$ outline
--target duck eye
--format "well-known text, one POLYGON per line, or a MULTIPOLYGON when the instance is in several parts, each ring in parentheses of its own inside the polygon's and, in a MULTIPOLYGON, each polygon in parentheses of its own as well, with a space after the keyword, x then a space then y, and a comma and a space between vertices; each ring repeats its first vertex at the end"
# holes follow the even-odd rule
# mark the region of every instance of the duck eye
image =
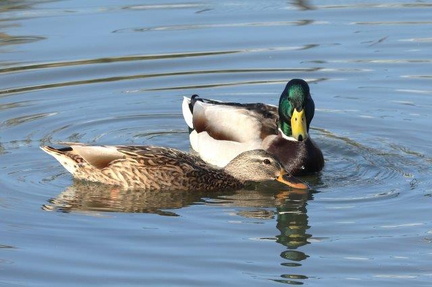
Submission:
POLYGON ((271 164, 271 161, 268 159, 264 159, 264 162, 263 160, 264 164, 269 165, 271 164))

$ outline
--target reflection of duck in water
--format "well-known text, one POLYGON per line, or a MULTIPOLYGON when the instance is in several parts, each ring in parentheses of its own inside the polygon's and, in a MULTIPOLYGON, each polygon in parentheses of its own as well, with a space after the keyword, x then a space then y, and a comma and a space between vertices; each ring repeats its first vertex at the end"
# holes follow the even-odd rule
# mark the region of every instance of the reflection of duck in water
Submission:
POLYGON ((308 239, 313 235, 307 233, 307 231, 310 227, 308 224, 308 218, 306 206, 308 200, 312 198, 312 194, 307 192, 289 192, 285 191, 277 194, 277 201, 280 203, 276 205, 277 211, 277 227, 281 234, 277 236, 277 242, 291 249, 295 249, 308 243, 308 239))
MULTIPOLYGON (((47 211, 73 212, 117 212, 140 213, 153 213, 168 216, 175 216, 177 215, 173 209, 179 209, 202 201, 201 198, 215 198, 223 193, 212 191, 207 192, 191 191, 173 191, 161 190, 157 192, 144 190, 125 190, 118 187, 78 180, 74 180, 73 184, 67 188, 54 198, 50 198, 49 203, 43 205, 41 208, 47 211)), ((224 191, 224 195, 234 192, 232 191, 224 191)))
POLYGON ((196 94, 190 99, 184 98, 182 109, 185 120, 191 130, 190 141, 192 147, 201 157, 205 161, 218 166, 223 166, 240 153, 248 150, 260 148, 270 152, 281 162, 288 173, 298 175, 320 171, 324 165, 323 153, 311 139, 309 133, 309 128, 315 112, 315 106, 307 83, 301 79, 294 79, 288 82, 280 97, 279 107, 260 103, 245 104, 235 103, 227 103, 199 98, 196 94))
POLYGON ((263 150, 253 150, 242 153, 236 157, 222 169, 217 169, 208 165, 198 157, 175 149, 151 146, 88 146, 81 144, 72 144, 68 147, 57 149, 47 146, 41 147, 44 151, 56 158, 75 178, 85 180, 120 186, 127 189, 162 190, 208 190, 239 189, 249 181, 258 181, 277 180, 289 186, 297 188, 308 188, 305 184, 287 175, 279 162, 272 156, 263 150))
MULTIPOLYGON (((203 203, 211 205, 230 206, 239 209, 238 216, 260 219, 274 219, 275 213, 272 209, 276 207, 278 211, 289 207, 294 208, 301 204, 296 196, 294 201, 289 200, 290 194, 296 191, 300 194, 300 190, 277 192, 281 185, 276 182, 269 182, 265 184, 247 186, 247 189, 231 191, 200 191, 192 190, 188 191, 162 190, 155 192, 151 190, 127 190, 114 186, 79 180, 74 180, 72 184, 54 198, 50 198, 49 203, 43 205, 42 208, 47 211, 74 212, 122 212, 145 213, 154 213, 162 215, 177 215, 170 209, 178 209, 198 203, 203 203)), ((305 201, 308 197, 308 191, 303 191, 305 201)))
POLYGON ((307 191, 301 190, 281 191, 274 193, 277 189, 275 184, 270 182, 267 184, 260 185, 261 190, 252 193, 246 190, 238 190, 229 195, 225 195, 218 199, 218 204, 225 206, 230 206, 239 209, 235 214, 244 217, 265 220, 271 220, 276 219, 277 223, 276 227, 281 234, 276 235, 276 241, 281 244, 291 249, 295 249, 303 245, 308 244, 308 239, 312 236, 306 232, 309 228, 307 211, 306 207, 307 201, 313 199, 313 194, 307 191))

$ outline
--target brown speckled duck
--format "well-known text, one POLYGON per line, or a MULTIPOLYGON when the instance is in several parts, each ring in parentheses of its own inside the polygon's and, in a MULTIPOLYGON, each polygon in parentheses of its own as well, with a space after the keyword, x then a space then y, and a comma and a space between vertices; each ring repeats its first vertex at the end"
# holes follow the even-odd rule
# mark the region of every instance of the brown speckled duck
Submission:
POLYGON ((246 182, 252 181, 257 182, 271 180, 277 180, 289 186, 301 189, 306 189, 307 185, 292 177, 287 175, 278 160, 264 150, 252 150, 240 154, 233 159, 222 169, 217 169, 209 165, 196 156, 171 148, 151 146, 89 146, 81 144, 70 144, 70 146, 58 149, 48 146, 40 147, 46 152, 58 160, 75 178, 90 181, 119 186, 126 189, 165 190, 222 190, 229 189, 233 190, 242 188, 246 182))
POLYGON ((292 79, 287 84, 280 97, 278 107, 261 103, 246 104, 222 102, 200 98, 196 95, 184 99, 182 107, 185 120, 191 130, 190 141, 192 147, 204 161, 217 166, 224 166, 240 153, 248 150, 263 149, 274 155, 283 165, 288 174, 301 175, 321 171, 324 165, 324 160, 322 152, 312 140, 309 134, 309 129, 315 110, 315 105, 310 93, 309 85, 303 79, 292 79))

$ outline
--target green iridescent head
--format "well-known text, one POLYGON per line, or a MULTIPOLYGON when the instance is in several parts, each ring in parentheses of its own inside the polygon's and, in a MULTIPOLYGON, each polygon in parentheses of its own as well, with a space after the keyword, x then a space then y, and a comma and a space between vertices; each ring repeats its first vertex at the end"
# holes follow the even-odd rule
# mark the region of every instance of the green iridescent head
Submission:
POLYGON ((309 86, 303 79, 292 79, 287 84, 281 95, 279 102, 279 128, 286 136, 295 138, 296 140, 301 141, 305 140, 308 136, 310 123, 314 115, 315 107, 313 99, 311 98, 309 86))

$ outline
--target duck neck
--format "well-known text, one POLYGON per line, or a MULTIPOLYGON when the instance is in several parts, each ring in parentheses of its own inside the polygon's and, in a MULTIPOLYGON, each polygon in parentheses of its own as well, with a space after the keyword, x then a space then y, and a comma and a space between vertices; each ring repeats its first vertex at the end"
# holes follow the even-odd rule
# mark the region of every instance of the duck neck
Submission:
POLYGON ((290 124, 285 121, 282 121, 282 119, 279 123, 279 128, 282 133, 286 136, 288 137, 292 137, 292 129, 290 124))
POLYGON ((244 173, 244 167, 243 167, 239 165, 234 161, 232 161, 226 165, 223 169, 224 172, 235 179, 237 181, 242 184, 243 184, 249 179, 247 179, 245 174, 244 173))

